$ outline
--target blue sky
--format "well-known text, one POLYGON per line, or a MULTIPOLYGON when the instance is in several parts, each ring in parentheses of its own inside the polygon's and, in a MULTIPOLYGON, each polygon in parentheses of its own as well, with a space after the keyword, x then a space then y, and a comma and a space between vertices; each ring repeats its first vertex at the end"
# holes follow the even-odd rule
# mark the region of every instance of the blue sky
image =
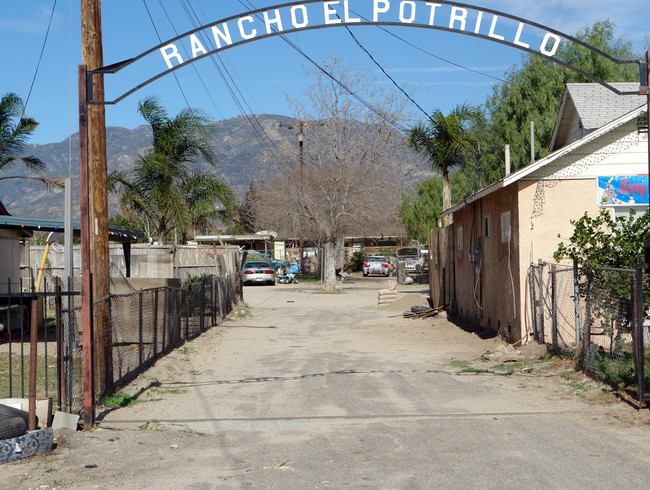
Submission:
MULTIPOLYGON (((523 53, 508 46, 454 33, 402 27, 389 29, 405 40, 447 61, 436 58, 404 43, 375 27, 365 26, 352 29, 355 35, 385 70, 426 110, 443 109, 465 102, 482 104, 492 87, 508 68, 519 63, 523 53), (453 64, 470 68, 475 71, 464 70, 453 64)), ((306 88, 305 70, 311 65, 279 37, 254 42, 222 52, 219 60, 227 70, 230 89, 236 92, 237 103, 211 61, 203 60, 175 71, 190 106, 203 109, 215 120, 228 119, 248 112, 291 115, 286 97, 299 97, 306 88)), ((160 43, 158 36, 165 41, 194 27, 184 6, 192 9, 203 25, 247 12, 246 4, 260 8, 281 4, 283 0, 104 0, 102 6, 105 65, 133 57, 160 43)), ((27 108, 27 114, 41 123, 30 142, 39 144, 59 142, 77 131, 77 65, 81 63, 79 0, 57 0, 49 36, 27 108)), ((571 35, 581 28, 608 18, 616 23, 618 37, 631 41, 640 54, 650 36, 647 21, 647 0, 629 0, 615 3, 603 0, 497 0, 473 2, 475 6, 497 10, 541 24, 571 35)), ((0 5, 0 44, 3 48, 3 57, 0 93, 15 92, 26 101, 38 61, 55 0, 26 0, 19 2, 4 0, 0 5)), ((286 36, 315 61, 336 55, 360 68, 367 68, 380 77, 379 69, 359 47, 345 29, 338 27, 297 32, 286 36)), ((107 107, 107 125, 133 128, 143 123, 136 111, 137 101, 148 95, 158 95, 172 114, 187 105, 174 76, 168 75, 112 106, 107 107)), ((107 98, 133 87, 150 77, 151 69, 165 68, 159 55, 155 61, 147 61, 106 79, 107 98)), ((373 0, 350 0, 351 9, 373 0)), ((389 0, 396 10, 400 0, 389 0)))

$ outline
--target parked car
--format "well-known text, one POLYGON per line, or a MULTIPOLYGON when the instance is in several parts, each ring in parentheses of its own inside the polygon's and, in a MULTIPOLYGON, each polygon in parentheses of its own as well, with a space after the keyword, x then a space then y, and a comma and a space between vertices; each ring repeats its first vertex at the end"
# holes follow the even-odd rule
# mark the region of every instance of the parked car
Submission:
POLYGON ((257 284, 262 283, 271 285, 275 285, 275 272, 272 266, 268 262, 258 261, 254 261, 250 262, 246 262, 242 268, 241 275, 242 285, 251 284, 257 284))
POLYGON ((363 268, 363 276, 374 275, 390 276, 391 267, 390 264, 386 258, 381 256, 369 256, 364 263, 363 268))

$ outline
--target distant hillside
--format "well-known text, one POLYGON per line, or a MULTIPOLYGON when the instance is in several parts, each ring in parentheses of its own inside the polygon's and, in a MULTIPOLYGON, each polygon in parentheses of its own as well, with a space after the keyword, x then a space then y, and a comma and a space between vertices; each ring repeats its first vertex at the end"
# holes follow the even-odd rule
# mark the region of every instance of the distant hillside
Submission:
MULTIPOLYGON (((252 181, 260 181, 275 171, 280 163, 282 149, 286 150, 295 147, 297 159, 297 129, 283 127, 279 124, 290 124, 294 122, 292 118, 276 115, 240 116, 213 124, 210 128, 210 144, 216 156, 218 164, 215 169, 207 164, 196 165, 204 170, 215 172, 229 184, 241 199, 252 181)), ((17 216, 44 217, 64 219, 64 191, 46 191, 41 184, 12 179, 8 181, 0 181, 0 199, 10 214, 17 216)), ((117 127, 108 127, 107 132, 108 173, 116 169, 127 171, 132 168, 136 159, 150 147, 152 136, 149 125, 130 130, 117 127)), ((48 165, 47 177, 64 177, 68 176, 69 143, 67 139, 61 142, 44 145, 27 145, 23 154, 37 157, 48 165)), ((75 206, 75 216, 78 216, 79 188, 78 133, 72 136, 72 155, 71 159, 75 206)), ((109 194, 109 215, 119 212, 117 196, 109 194)), ((10 175, 27 175, 27 170, 17 167, 10 175)))
MULTIPOLYGON (((268 149, 297 142, 293 131, 279 125, 292 123, 293 119, 283 116, 259 115, 254 117, 240 117, 216 123, 210 127, 210 144, 216 154, 218 165, 214 168, 206 164, 196 165, 204 170, 214 172, 223 178, 234 189, 238 196, 243 196, 252 180, 259 180, 277 167, 279 152, 268 149), (269 140, 265 145, 259 139, 269 140)), ((12 215, 23 216, 63 218, 64 208, 64 191, 47 191, 40 184, 12 179, 8 181, 0 181, 0 200, 12 215)), ((127 171, 132 168, 136 159, 150 147, 152 136, 150 127, 146 125, 131 130, 111 126, 107 130, 107 156, 109 173, 116 169, 127 171)), ((47 177, 68 177, 70 143, 68 139, 61 142, 43 145, 27 145, 23 154, 36 156, 48 165, 47 177)), ((79 172, 78 133, 72 136, 72 154, 71 161, 76 213, 78 209, 79 172)), ((111 215, 118 212, 117 196, 109 195, 109 207, 111 215)), ((11 175, 29 175, 24 168, 16 167, 11 175)))

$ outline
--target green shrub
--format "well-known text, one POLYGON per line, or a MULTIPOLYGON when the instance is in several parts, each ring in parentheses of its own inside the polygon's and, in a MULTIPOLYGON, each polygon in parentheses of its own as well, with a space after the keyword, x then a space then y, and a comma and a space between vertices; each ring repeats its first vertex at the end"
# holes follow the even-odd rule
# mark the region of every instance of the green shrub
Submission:
POLYGON ((360 251, 356 252, 353 252, 352 257, 350 261, 351 271, 356 272, 363 270, 363 266, 367 256, 364 252, 360 251))

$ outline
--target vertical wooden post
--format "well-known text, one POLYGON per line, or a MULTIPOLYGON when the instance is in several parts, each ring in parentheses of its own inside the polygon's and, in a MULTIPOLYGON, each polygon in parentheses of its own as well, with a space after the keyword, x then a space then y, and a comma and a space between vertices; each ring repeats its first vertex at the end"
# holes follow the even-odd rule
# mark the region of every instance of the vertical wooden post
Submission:
MULTIPOLYGON (((110 294, 107 193, 106 134, 104 96, 104 84, 103 75, 92 75, 92 86, 91 100, 100 104, 89 104, 88 109, 89 190, 90 194, 89 204, 91 235, 91 261, 94 298, 104 298, 110 294)), ((95 341, 96 385, 98 392, 103 392, 113 384, 112 360, 112 337, 107 302, 101 302, 94 310, 94 335, 95 341)), ((101 26, 101 0, 81 0, 82 58, 89 72, 103 67, 102 31, 101 26)))
POLYGON ((80 204, 81 261, 82 322, 82 357, 83 381, 84 430, 90 431, 94 424, 95 413, 94 392, 93 334, 92 289, 92 280, 90 254, 89 205, 88 160, 88 123, 87 100, 87 70, 85 65, 80 65, 79 70, 79 116, 80 204))
MULTIPOLYGON (((299 133, 298 137, 299 145, 299 175, 300 179, 301 191, 302 192, 304 168, 304 122, 300 120, 299 125, 299 133)), ((300 273, 305 273, 304 264, 304 242, 302 236, 299 239, 299 261, 300 273)))
MULTIPOLYGON (((36 414, 36 395, 37 371, 38 335, 38 300, 36 296, 31 302, 30 340, 30 358, 29 379, 28 418, 28 430, 32 431, 37 429, 36 414)), ((9 315, 12 315, 10 310, 9 315)))

